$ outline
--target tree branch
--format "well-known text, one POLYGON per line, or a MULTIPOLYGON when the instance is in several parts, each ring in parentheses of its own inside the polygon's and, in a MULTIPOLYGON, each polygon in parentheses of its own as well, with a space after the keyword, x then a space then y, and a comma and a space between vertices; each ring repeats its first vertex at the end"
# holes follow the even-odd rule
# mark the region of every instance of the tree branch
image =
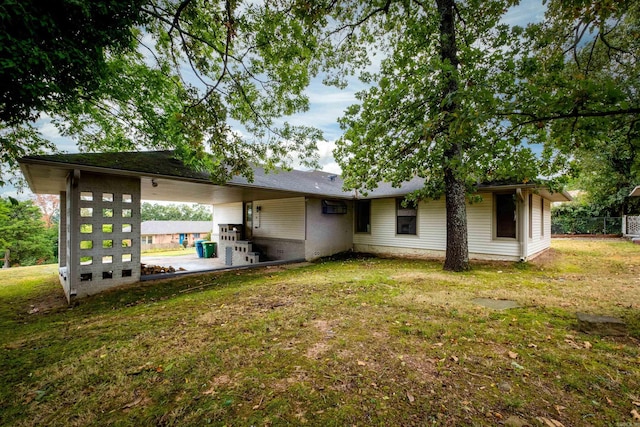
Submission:
POLYGON ((640 114, 640 107, 635 107, 633 108, 605 111, 583 111, 583 112, 574 110, 569 113, 567 113, 538 117, 531 113, 518 112, 514 112, 499 114, 501 116, 523 116, 530 117, 531 119, 516 124, 519 126, 523 126, 534 123, 558 120, 570 118, 602 117, 607 117, 621 115, 635 115, 640 114))
POLYGON ((183 0, 179 5, 174 14, 173 22, 167 32, 170 36, 174 28, 178 28, 179 32, 180 31, 179 26, 179 22, 180 16, 183 11, 188 5, 191 1, 192 0, 183 0))
POLYGON ((363 24, 376 14, 382 12, 387 13, 391 4, 391 0, 387 0, 384 6, 375 9, 371 11, 366 15, 356 22, 352 23, 346 24, 332 31, 330 34, 335 34, 340 32, 348 28, 352 30, 348 33, 353 35, 354 29, 358 27, 363 24))

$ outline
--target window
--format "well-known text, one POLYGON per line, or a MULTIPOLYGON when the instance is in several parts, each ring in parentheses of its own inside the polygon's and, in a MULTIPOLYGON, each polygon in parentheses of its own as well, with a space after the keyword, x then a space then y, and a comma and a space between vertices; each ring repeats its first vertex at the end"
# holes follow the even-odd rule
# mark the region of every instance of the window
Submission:
POLYGON ((364 200, 360 201, 355 201, 355 228, 356 233, 370 233, 370 224, 371 202, 370 200, 364 200))
POLYGON ((200 233, 193 233, 193 238, 195 239, 200 238, 200 233))
POLYGON ((501 238, 516 238, 516 211, 515 194, 513 193, 495 194, 495 214, 496 222, 495 227, 496 233, 496 237, 501 238))
POLYGON ((151 235, 143 235, 141 239, 141 243, 146 244, 152 244, 153 242, 153 236, 151 235))
POLYGON ((417 235, 417 226, 416 228, 417 218, 417 206, 412 202, 407 202, 406 208, 403 205, 404 198, 398 198, 396 201, 396 233, 398 234, 417 235))

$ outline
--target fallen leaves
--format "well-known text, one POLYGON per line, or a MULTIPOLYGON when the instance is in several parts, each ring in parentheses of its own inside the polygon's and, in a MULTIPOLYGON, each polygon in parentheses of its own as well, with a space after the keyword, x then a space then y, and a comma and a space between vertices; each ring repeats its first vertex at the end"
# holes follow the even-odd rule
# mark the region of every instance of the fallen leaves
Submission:
POLYGON ((409 402, 409 403, 413 403, 415 401, 415 397, 408 391, 406 393, 407 398, 409 402))
POLYGON ((518 353, 511 351, 508 352, 508 357, 512 359, 517 359, 518 357, 518 353))
POLYGON ((631 410, 631 414, 633 418, 633 420, 638 421, 640 421, 640 414, 636 409, 632 409, 634 410, 631 410))
POLYGON ((543 417, 536 417, 536 420, 549 427, 564 427, 564 425, 560 422, 554 419, 543 417))
POLYGON ((126 404, 122 407, 123 411, 125 409, 129 409, 141 403, 143 399, 143 397, 139 397, 133 401, 126 404))
POLYGON ((574 336, 570 335, 566 335, 564 341, 566 343, 571 347, 575 349, 590 349, 594 346, 588 341, 583 341, 582 343, 578 343, 574 340, 575 338, 574 336))

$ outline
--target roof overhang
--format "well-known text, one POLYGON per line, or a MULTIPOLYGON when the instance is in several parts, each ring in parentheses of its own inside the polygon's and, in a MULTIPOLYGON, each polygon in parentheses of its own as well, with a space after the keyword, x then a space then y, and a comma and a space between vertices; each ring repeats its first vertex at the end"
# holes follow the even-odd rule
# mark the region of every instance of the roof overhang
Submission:
POLYGON ((141 199, 145 200, 213 204, 297 197, 307 195, 303 192, 291 191, 261 187, 255 184, 246 182, 231 182, 223 185, 215 184, 211 180, 177 176, 155 173, 117 169, 109 167, 94 166, 81 163, 70 163, 51 160, 41 157, 33 156, 20 159, 19 164, 27 182, 32 191, 37 194, 52 194, 57 195, 66 190, 67 177, 75 170, 86 172, 116 176, 139 178, 141 183, 141 199))
POLYGON ((545 186, 537 184, 515 184, 511 185, 482 185, 478 186, 478 192, 491 191, 491 192, 500 191, 505 191, 521 189, 530 189, 535 193, 552 202, 568 202, 573 200, 572 196, 567 191, 556 192, 552 192, 545 186))
POLYGON ((640 197, 640 186, 636 186, 631 192, 629 195, 629 196, 634 197, 640 197))
MULTIPOLYGON (((29 156, 19 159, 20 167, 32 191, 38 194, 59 194, 66 190, 67 177, 75 171, 102 174, 106 176, 121 176, 141 179, 141 199, 146 200, 215 204, 296 197, 313 197, 344 200, 401 197, 424 186, 424 178, 415 178, 397 187, 385 182, 363 197, 356 192, 344 190, 341 177, 320 171, 291 171, 267 172, 258 167, 254 169, 254 182, 248 182, 246 178, 238 176, 223 184, 213 182, 209 173, 193 170, 174 157, 173 152, 167 151, 154 152, 69 154, 62 155, 29 156)), ((490 192, 529 189, 553 202, 571 201, 572 197, 566 192, 552 192, 543 184, 528 183, 524 184, 495 183, 478 185, 477 192, 490 192)))

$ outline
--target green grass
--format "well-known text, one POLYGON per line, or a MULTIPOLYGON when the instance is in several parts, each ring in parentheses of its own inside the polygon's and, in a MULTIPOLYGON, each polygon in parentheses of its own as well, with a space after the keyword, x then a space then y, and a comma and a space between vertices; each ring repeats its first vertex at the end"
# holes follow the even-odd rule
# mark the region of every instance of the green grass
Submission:
POLYGON ((640 397, 640 248, 624 241, 555 241, 553 251, 527 266, 509 263, 476 263, 471 273, 443 273, 440 262, 370 258, 319 263, 298 269, 275 268, 202 275, 149 282, 87 298, 67 308, 54 266, 30 267, 0 271, 0 425, 34 426, 101 425, 433 425, 497 425, 514 415, 534 424, 537 416, 554 419, 567 426, 630 423, 640 397), (630 336, 619 338, 592 336, 576 331, 576 311, 618 316, 627 322, 630 336), (515 299, 523 307, 498 312, 473 304, 473 297, 515 299))

